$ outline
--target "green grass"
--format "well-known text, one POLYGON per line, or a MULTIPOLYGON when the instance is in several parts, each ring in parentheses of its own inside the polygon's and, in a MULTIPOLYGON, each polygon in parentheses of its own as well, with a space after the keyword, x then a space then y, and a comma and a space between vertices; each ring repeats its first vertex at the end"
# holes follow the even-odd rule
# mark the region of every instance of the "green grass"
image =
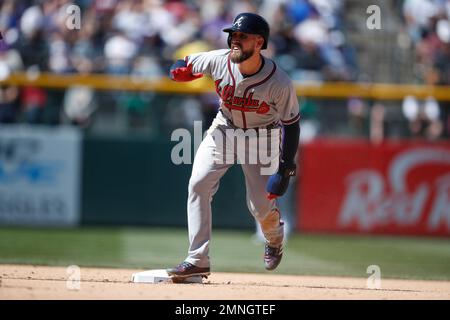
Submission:
MULTIPOLYGON (((185 258, 188 244, 187 231, 182 229, 132 228, 98 228, 54 229, 8 228, 2 227, 0 231, 0 263, 55 265, 65 266, 69 265, 153 269, 168 267, 180 262, 185 258)), ((281 274, 368 277, 366 270, 369 265, 379 265, 383 278, 450 280, 450 238, 433 238, 325 235, 297 234, 288 239, 282 264, 274 273, 281 274)), ((254 241, 252 232, 234 232, 214 229, 210 253, 213 271, 266 273, 263 267, 262 260, 263 245, 254 241)))

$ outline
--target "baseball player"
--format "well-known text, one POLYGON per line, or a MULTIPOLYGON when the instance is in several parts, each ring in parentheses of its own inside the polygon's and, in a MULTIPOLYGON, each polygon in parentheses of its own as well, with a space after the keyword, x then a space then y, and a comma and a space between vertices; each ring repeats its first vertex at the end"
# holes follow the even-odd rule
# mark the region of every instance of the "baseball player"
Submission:
POLYGON ((233 164, 227 161, 219 161, 231 155, 241 164, 245 176, 247 204, 250 211, 260 225, 266 240, 264 258, 264 262, 266 270, 274 270, 280 263, 283 253, 283 225, 277 205, 276 198, 284 194, 288 186, 290 177, 295 175, 296 167, 294 159, 298 146, 300 129, 298 100, 291 80, 273 61, 263 56, 260 51, 267 48, 269 33, 269 25, 261 16, 251 13, 241 13, 235 18, 232 26, 223 30, 228 33, 228 49, 193 54, 175 62, 170 69, 170 75, 173 80, 181 82, 196 80, 206 74, 213 78, 217 93, 220 98, 220 109, 196 153, 189 183, 188 212, 189 247, 186 261, 166 271, 173 278, 182 279, 194 276, 207 277, 210 273, 209 247, 211 236, 211 200, 218 188, 220 179, 233 164), (270 175, 263 172, 264 164, 260 161, 253 163, 245 160, 263 151, 268 153, 272 163, 276 164, 270 175), (249 140, 248 145, 257 146, 262 148, 248 147, 244 154, 235 151, 232 138, 249 140), (261 141, 268 142, 265 147, 261 141))

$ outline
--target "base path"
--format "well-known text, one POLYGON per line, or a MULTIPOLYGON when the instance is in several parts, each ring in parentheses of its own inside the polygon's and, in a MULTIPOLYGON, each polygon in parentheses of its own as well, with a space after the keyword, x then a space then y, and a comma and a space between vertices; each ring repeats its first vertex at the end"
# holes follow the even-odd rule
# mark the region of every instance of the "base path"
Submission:
POLYGON ((207 300, 211 299, 224 300, 235 299, 239 300, 322 299, 450 299, 450 281, 427 281, 382 279, 381 289, 369 289, 366 285, 367 278, 359 278, 279 275, 275 273, 259 274, 214 273, 202 284, 175 284, 171 283, 143 284, 131 283, 131 274, 145 270, 93 268, 81 267, 80 271, 81 281, 77 282, 77 275, 74 270, 61 267, 17 265, 0 265, 0 300, 11 299, 109 299, 192 300, 207 300))

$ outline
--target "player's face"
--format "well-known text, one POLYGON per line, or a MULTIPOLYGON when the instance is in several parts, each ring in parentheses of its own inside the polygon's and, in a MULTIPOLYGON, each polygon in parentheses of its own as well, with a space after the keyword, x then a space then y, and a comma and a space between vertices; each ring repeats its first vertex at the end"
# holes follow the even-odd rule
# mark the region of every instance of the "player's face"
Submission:
POLYGON ((241 63, 253 56, 258 46, 261 46, 261 41, 262 37, 258 35, 250 34, 239 32, 233 32, 231 39, 231 61, 234 63, 241 63))

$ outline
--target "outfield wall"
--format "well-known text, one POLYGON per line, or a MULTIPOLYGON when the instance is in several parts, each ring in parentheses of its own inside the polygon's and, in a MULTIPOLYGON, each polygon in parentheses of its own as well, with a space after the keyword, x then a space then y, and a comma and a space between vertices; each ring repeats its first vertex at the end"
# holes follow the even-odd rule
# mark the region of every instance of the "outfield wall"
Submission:
MULTIPOLYGON (((187 189, 191 168, 190 164, 174 165, 170 157, 172 149, 177 143, 164 138, 154 139, 140 136, 102 137, 82 134, 78 129, 65 127, 2 126, 0 132, 0 224, 13 225, 67 226, 88 225, 187 226, 186 207, 187 189)), ((429 235, 450 236, 450 142, 388 141, 381 144, 373 144, 366 140, 319 139, 301 145, 296 195, 297 206, 297 231, 324 232, 429 235)), ((223 178, 213 202, 213 226, 217 228, 254 229, 254 222, 246 206, 244 177, 240 166, 233 166, 223 178)))
MULTIPOLYGON (((187 214, 186 209, 188 185, 192 165, 188 164, 174 165, 171 159, 171 150, 176 143, 169 140, 155 140, 146 138, 129 136, 117 138, 86 136, 84 140, 83 157, 82 212, 82 224, 98 224, 172 226, 187 226, 187 214)), ((254 227, 254 221, 246 207, 244 177, 240 166, 233 166, 227 173, 221 181, 219 189, 213 201, 213 226, 217 227, 238 229, 254 227)))
MULTIPOLYGON (((176 143, 166 139, 156 140, 140 136, 104 137, 85 135, 78 128, 17 125, 3 125, 0 129, 0 224, 9 225, 44 226, 113 225, 154 226, 187 226, 186 202, 188 185, 191 169, 191 164, 174 165, 170 157, 172 148, 176 143)), ((233 166, 222 180, 213 204, 213 227, 240 229, 254 227, 254 220, 246 208, 244 176, 239 166, 233 166)))

